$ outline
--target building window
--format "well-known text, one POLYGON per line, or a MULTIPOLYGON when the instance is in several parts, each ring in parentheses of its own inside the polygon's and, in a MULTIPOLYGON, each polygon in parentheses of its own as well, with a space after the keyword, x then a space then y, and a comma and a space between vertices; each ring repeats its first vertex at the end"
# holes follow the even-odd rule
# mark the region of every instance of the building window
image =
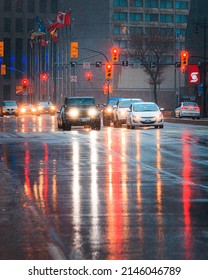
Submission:
POLYGON ((125 40, 117 40, 119 41, 114 41, 114 45, 120 48, 121 49, 126 49, 127 47, 127 41, 125 40))
POLYGON ((4 18, 4 27, 3 28, 4 32, 11 32, 11 18, 4 18))
POLYGON ((133 7, 143 7, 143 0, 130 0, 130 6, 133 7))
POLYGON ((176 22, 179 23, 187 23, 187 16, 185 15, 176 15, 176 22))
POLYGON ((130 34, 142 35, 143 33, 143 27, 132 26, 129 28, 130 34))
POLYGON ((166 64, 173 64, 174 62, 174 56, 170 55, 165 55, 161 57, 161 63, 166 64))
POLYGON ((34 0, 28 0, 27 5, 27 11, 30 13, 34 13, 35 11, 35 4, 34 0))
POLYGON ((164 14, 160 15, 160 22, 173 22, 173 15, 169 14, 164 14))
POLYGON ((11 10, 11 0, 4 0, 4 12, 10 12, 11 10))
POLYGON ((35 28, 35 23, 34 19, 28 19, 27 22, 27 32, 30 32, 34 30, 35 28))
POLYGON ((145 7, 148 8, 158 8, 158 0, 146 0, 145 3, 145 7))
POLYGON ((160 3, 160 8, 170 9, 173 8, 173 1, 171 1, 161 0, 160 3))
POLYGON ((16 18, 16 22, 15 26, 16 32, 23 32, 23 19, 21 18, 16 18))
POLYGON ((51 13, 58 13, 58 0, 52 0, 51 3, 51 13))
POLYGON ((160 34, 166 36, 173 36, 174 34, 174 29, 172 28, 160 28, 160 34))
POLYGON ((125 35, 128 33, 128 29, 127 26, 114 26, 114 34, 125 35))
POLYGON ((175 6, 176 4, 176 9, 188 9, 188 2, 186 1, 176 1, 176 2, 175 6))
POLYGON ((153 14, 147 13, 149 14, 145 14, 145 20, 148 22, 153 22, 158 21, 158 14, 153 14))
POLYGON ((15 4, 15 8, 16 12, 22 12, 23 10, 23 0, 16 0, 15 4))
POLYGON ((47 0, 40 0, 39 3, 39 12, 42 13, 46 13, 47 11, 47 0))
POLYGON ((176 28, 175 33, 176 33, 176 37, 181 37, 179 36, 185 37, 186 31, 186 29, 178 28, 176 28))
POLYGON ((130 13, 130 21, 142 21, 143 19, 143 14, 141 13, 130 13))
MULTIPOLYGON (((22 64, 23 48, 23 39, 21 38, 16 38, 16 42, 15 55, 15 68, 20 71, 22 71, 22 64)), ((15 75, 17 79, 22 77, 22 74, 18 72, 15 72, 15 75)))
POLYGON ((116 6, 125 6, 126 7, 128 5, 127 0, 114 0, 113 5, 116 6))
POLYGON ((114 20, 126 21, 127 19, 127 13, 123 12, 114 12, 114 20))

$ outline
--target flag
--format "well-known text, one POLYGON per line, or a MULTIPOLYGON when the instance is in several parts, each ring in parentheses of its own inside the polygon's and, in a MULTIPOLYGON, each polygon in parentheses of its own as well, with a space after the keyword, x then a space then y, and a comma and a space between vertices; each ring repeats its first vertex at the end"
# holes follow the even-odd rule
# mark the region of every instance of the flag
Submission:
POLYGON ((51 30, 55 29, 56 28, 62 28, 70 24, 70 12, 62 13, 63 12, 58 12, 58 15, 57 13, 55 21, 50 24, 46 26, 46 29, 50 31, 51 30))
POLYGON ((57 42, 58 40, 58 30, 55 28, 51 30, 50 33, 51 37, 53 42, 57 42))

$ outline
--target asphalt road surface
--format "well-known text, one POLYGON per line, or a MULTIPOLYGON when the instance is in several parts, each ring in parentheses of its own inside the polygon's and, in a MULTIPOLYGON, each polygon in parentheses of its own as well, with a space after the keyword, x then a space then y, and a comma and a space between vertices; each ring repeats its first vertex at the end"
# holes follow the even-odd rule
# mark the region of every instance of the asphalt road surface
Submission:
POLYGON ((164 129, 145 128, 130 130, 124 128, 103 127, 100 132, 82 128, 74 128, 70 131, 57 130, 56 117, 47 115, 38 117, 8 117, 0 118, 0 227, 0 259, 60 259, 103 260, 107 259, 176 260, 208 260, 208 130, 206 126, 166 123, 164 129))

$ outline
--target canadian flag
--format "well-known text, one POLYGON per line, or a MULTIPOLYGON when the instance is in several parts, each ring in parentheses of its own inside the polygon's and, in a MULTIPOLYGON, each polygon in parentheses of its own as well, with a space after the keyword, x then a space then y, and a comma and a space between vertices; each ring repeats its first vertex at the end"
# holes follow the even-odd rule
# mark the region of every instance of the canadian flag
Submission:
POLYGON ((57 28, 64 28, 62 27, 66 26, 70 24, 70 12, 62 13, 64 12, 58 12, 58 15, 57 13, 56 18, 54 22, 46 26, 47 31, 48 30, 51 30, 57 28))

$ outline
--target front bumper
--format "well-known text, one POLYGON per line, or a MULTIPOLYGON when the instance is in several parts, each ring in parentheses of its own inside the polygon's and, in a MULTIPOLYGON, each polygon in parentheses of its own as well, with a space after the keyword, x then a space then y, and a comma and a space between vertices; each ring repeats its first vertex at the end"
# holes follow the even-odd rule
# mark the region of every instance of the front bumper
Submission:
POLYGON ((100 123, 101 120, 102 119, 98 118, 83 117, 79 118, 75 118, 67 119, 66 120, 67 125, 74 126, 84 126, 88 125, 91 126, 91 125, 100 123))
POLYGON ((164 123, 164 119, 162 118, 158 119, 155 117, 152 117, 148 118, 140 118, 137 120, 133 119, 132 121, 132 125, 137 126, 154 126, 163 125, 164 123))

